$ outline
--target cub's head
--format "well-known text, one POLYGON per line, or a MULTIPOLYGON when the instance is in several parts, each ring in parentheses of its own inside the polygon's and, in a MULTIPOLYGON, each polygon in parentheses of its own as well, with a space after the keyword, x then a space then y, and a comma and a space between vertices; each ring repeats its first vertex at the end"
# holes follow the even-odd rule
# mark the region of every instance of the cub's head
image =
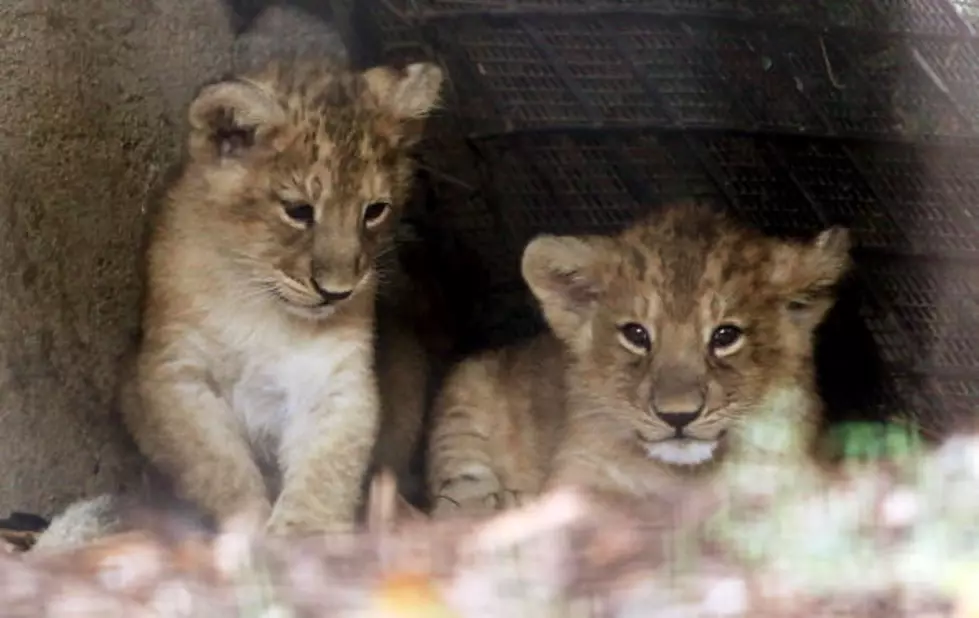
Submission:
POLYGON ((737 430, 740 421, 762 409, 782 389, 801 388, 813 394, 812 340, 814 331, 833 304, 835 286, 849 267, 849 236, 844 228, 829 228, 807 242, 776 239, 744 227, 705 206, 682 204, 667 208, 631 226, 616 237, 586 236, 539 236, 526 247, 522 261, 522 274, 539 302, 552 330, 568 347, 572 361, 569 385, 595 419, 627 441, 632 441, 651 458, 675 465, 694 465, 710 461, 727 433, 737 430))
POLYGON ((381 66, 360 73, 332 64, 301 61, 287 64, 273 64, 260 72, 204 86, 189 108, 190 127, 186 190, 193 191, 199 225, 207 227, 206 241, 227 257, 236 277, 255 294, 265 294, 294 314, 313 319, 325 317, 372 281, 376 258, 390 247, 400 212, 408 196, 413 170, 409 149, 420 139, 425 117, 437 105, 443 72, 433 64, 418 63, 401 70, 381 66))

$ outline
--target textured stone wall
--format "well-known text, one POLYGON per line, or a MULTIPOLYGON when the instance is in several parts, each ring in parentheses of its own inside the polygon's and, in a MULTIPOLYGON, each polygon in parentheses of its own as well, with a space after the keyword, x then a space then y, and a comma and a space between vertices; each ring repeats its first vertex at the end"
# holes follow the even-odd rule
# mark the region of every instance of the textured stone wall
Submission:
POLYGON ((327 25, 295 9, 274 7, 261 15, 247 34, 235 39, 222 0, 76 0, 72 2, 9 0, 0 6, 0 379, 0 516, 17 509, 50 515, 75 498, 132 483, 137 460, 111 413, 120 359, 137 323, 138 283, 137 260, 147 202, 179 152, 186 105, 201 82, 215 78, 237 66, 259 61, 278 51, 338 46, 327 25))

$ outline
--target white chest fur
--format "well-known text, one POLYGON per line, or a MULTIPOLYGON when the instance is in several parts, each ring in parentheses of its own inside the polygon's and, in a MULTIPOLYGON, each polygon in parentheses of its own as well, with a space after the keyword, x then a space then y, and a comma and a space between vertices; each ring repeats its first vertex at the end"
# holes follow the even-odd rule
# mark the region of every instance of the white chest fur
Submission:
POLYGON ((273 455, 289 426, 305 424, 310 414, 320 412, 323 405, 345 393, 362 391, 370 382, 364 378, 373 363, 370 336, 326 328, 315 334, 294 332, 273 321, 266 321, 263 326, 243 331, 232 332, 233 325, 225 325, 225 342, 229 347, 233 370, 222 379, 224 395, 233 414, 256 449, 266 455, 273 455))

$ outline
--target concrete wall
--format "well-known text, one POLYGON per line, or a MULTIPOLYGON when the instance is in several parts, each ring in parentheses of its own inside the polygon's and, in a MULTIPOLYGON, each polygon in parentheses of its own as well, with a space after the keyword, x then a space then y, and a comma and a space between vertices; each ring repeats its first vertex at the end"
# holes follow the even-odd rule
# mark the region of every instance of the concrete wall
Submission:
POLYGON ((251 64, 282 50, 337 49, 338 43, 326 24, 294 9, 274 7, 264 12, 247 35, 235 38, 222 0, 76 0, 72 2, 9 0, 0 4, 0 487, 0 518, 13 509, 50 515, 75 498, 125 486, 133 481, 136 457, 111 413, 119 360, 137 323, 138 284, 136 267, 146 203, 180 150, 185 107, 199 85, 241 65, 251 64))

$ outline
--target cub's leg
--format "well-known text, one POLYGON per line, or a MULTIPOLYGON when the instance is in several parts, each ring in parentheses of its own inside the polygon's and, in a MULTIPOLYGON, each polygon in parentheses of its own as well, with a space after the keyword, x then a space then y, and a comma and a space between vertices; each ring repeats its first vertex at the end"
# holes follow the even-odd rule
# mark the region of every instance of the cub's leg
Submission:
POLYGON ((360 502, 362 481, 367 469, 378 429, 380 404, 370 358, 366 358, 359 368, 349 367, 344 375, 330 376, 327 391, 317 399, 318 404, 309 411, 295 416, 287 426, 280 450, 280 466, 282 470, 282 490, 274 505, 267 529, 271 534, 308 534, 325 531, 349 529, 353 525, 360 502))
POLYGON ((433 426, 429 441, 427 469, 429 493, 433 516, 440 517, 455 513, 470 515, 482 514, 508 507, 517 501, 510 486, 505 457, 518 458, 516 453, 507 453, 505 441, 506 403, 496 392, 493 373, 493 358, 482 357, 464 361, 450 372, 436 400, 433 411, 433 426))
POLYGON ((236 516, 243 516, 264 522, 271 510, 265 482, 248 443, 226 402, 217 395, 209 383, 207 370, 200 364, 185 359, 193 357, 185 353, 163 354, 149 350, 140 359, 134 380, 125 384, 120 394, 124 421, 141 451, 147 458, 173 479, 178 492, 216 520, 219 525, 236 516))

